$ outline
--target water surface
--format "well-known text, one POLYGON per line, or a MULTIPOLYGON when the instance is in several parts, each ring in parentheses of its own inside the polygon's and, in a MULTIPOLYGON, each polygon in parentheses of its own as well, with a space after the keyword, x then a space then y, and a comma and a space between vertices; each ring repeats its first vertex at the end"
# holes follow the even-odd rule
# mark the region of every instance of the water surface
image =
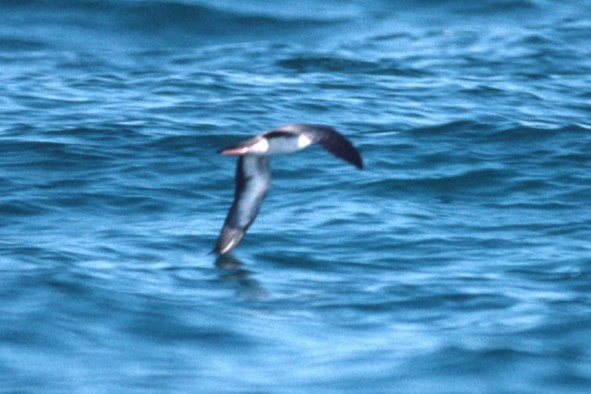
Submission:
POLYGON ((585 1, 514 0, 467 3, 458 1, 303 1, 297 2, 131 1, 59 1, 45 2, 3 2, 0 35, 0 377, 0 392, 360 392, 586 392, 591 384, 591 210, 591 47, 588 43, 591 15, 585 1), (269 128, 292 121, 333 124, 361 150, 366 167, 362 172, 314 147, 297 155, 273 158, 273 186, 254 225, 233 255, 220 259, 210 253, 233 197, 235 159, 214 154, 217 150, 269 128))

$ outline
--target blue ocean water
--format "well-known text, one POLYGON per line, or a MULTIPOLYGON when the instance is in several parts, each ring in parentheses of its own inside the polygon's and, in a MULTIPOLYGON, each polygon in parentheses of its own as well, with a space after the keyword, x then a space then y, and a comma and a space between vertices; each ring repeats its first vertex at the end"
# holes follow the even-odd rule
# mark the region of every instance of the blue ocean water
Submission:
POLYGON ((591 8, 585 0, 389 1, 273 1, 153 0, 154 1, 2 1, 0 10, 0 393, 234 392, 565 393, 588 392, 591 380, 591 8), (210 253, 232 199, 235 159, 214 154, 217 150, 272 127, 293 122, 333 124, 361 150, 366 168, 361 172, 314 147, 300 154, 272 159, 273 184, 259 216, 233 255, 220 259, 210 253))

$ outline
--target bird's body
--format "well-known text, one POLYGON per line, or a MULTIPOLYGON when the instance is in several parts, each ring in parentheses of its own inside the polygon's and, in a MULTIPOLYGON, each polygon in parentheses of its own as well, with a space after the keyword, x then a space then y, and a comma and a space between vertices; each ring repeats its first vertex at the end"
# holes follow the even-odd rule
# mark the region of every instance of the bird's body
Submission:
POLYGON ((313 143, 318 143, 328 151, 361 169, 363 165, 359 153, 347 139, 331 127, 319 125, 301 124, 293 124, 272 129, 237 145, 219 152, 226 155, 239 155, 236 171, 236 186, 234 200, 214 249, 216 253, 224 254, 236 247, 256 217, 270 185, 269 156, 274 155, 293 153, 303 149, 313 143))

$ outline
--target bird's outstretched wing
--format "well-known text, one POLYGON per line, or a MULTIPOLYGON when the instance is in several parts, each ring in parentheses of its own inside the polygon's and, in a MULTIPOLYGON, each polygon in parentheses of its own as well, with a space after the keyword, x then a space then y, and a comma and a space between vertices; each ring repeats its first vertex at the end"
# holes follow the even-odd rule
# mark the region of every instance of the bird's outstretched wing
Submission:
POLYGON ((265 197, 270 184, 269 158, 267 156, 243 155, 238 158, 236 170, 236 180, 234 200, 226 218, 221 232, 213 251, 222 254, 227 253, 237 246, 246 232, 249 226, 252 224, 258 213, 261 205, 265 197))
POLYGON ((353 165, 359 169, 363 169, 363 161, 358 151, 347 138, 338 132, 334 128, 325 125, 307 124, 291 124, 272 129, 264 134, 268 136, 279 135, 283 133, 288 134, 299 134, 309 139, 313 143, 317 143, 329 152, 353 165))

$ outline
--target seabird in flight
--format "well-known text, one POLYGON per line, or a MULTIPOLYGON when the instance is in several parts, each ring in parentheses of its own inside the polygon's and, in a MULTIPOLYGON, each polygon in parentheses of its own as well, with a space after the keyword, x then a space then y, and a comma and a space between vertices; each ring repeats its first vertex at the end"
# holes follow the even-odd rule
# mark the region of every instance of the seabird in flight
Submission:
POLYGON ((226 155, 239 155, 236 171, 235 197, 213 251, 222 254, 228 253, 237 246, 256 217, 270 185, 271 177, 269 166, 269 156, 273 155, 293 153, 303 149, 312 144, 317 143, 332 154, 350 163, 359 169, 363 168, 362 158, 356 148, 341 134, 331 127, 322 125, 308 124, 291 124, 272 129, 232 147, 217 152, 226 155))

